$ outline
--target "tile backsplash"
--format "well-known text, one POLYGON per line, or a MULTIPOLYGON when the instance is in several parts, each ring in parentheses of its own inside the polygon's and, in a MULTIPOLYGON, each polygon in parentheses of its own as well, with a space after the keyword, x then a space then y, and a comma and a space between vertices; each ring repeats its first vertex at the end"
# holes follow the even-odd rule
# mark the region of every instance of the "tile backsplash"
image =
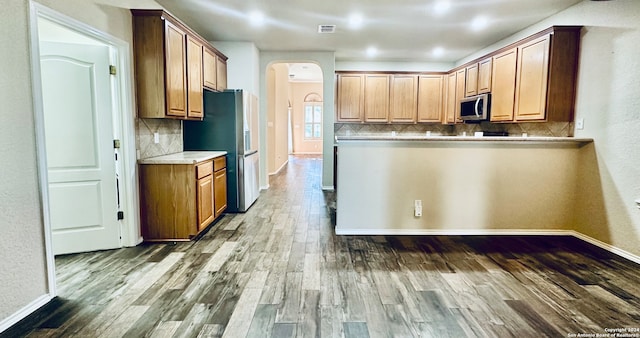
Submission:
POLYGON ((573 136, 574 124, 571 122, 543 122, 521 123, 496 123, 483 122, 475 124, 461 124, 451 125, 429 124, 378 124, 334 123, 334 132, 336 136, 364 136, 391 135, 393 131, 399 136, 425 136, 428 130, 432 136, 452 136, 461 135, 465 133, 470 136, 479 131, 492 132, 507 132, 509 136, 521 136, 525 132, 528 136, 549 137, 569 137, 573 136))
POLYGON ((136 128, 137 142, 136 147, 140 153, 140 159, 175 153, 183 151, 182 123, 180 120, 164 119, 144 119, 140 118, 136 120, 136 128), (154 133, 158 133, 159 137, 159 143, 154 143, 154 133))

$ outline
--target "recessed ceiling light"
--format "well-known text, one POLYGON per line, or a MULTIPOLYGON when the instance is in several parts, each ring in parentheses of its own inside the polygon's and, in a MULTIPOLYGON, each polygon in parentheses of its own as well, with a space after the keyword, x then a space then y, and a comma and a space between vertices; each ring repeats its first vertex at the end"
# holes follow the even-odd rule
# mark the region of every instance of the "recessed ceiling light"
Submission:
POLYGON ((263 13, 259 11, 255 10, 251 12, 250 12, 248 16, 249 21, 252 26, 261 26, 264 24, 265 18, 263 13))
POLYGON ((367 48, 366 53, 368 57, 375 57, 378 53, 378 51, 376 47, 375 47, 372 46, 367 48))
POLYGON ((358 29, 362 27, 363 23, 363 16, 360 14, 358 13, 354 13, 349 16, 349 27, 352 29, 358 29))
POLYGON ((472 20, 471 25, 471 29, 475 31, 479 31, 484 29, 487 28, 487 27, 489 23, 488 19, 484 16, 477 16, 472 20))
POLYGON ((443 56, 445 51, 443 47, 438 46, 433 49, 432 52, 431 52, 434 57, 439 57, 443 56))
POLYGON ((435 3, 433 7, 434 13, 438 15, 442 15, 449 11, 449 10, 451 6, 450 2, 447 0, 440 0, 435 3))

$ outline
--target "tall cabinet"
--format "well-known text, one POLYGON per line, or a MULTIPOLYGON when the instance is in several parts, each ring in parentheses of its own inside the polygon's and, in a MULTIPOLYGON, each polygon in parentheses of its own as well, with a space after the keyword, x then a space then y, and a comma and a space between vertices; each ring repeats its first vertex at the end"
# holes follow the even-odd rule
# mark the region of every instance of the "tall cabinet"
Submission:
POLYGON ((226 90, 226 56, 215 49, 205 40, 187 26, 163 10, 144 10, 132 9, 133 21, 134 53, 138 117, 149 118, 202 119, 204 114, 203 107, 203 90, 226 90))

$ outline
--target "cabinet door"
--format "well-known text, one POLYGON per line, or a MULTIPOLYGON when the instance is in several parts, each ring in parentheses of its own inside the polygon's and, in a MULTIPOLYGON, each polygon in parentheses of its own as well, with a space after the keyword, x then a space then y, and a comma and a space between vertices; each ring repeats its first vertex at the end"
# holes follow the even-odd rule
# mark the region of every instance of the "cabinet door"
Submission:
POLYGON ((516 79, 516 75, 517 49, 511 49, 493 57, 492 88, 492 93, 490 115, 490 121, 513 121, 516 79))
POLYGON ((167 116, 186 117, 187 113, 187 100, 186 51, 186 34, 179 28, 170 23, 168 20, 165 20, 165 42, 166 60, 165 64, 166 70, 166 88, 167 116))
POLYGON ((530 120, 544 120, 547 94, 548 73, 549 59, 549 46, 550 38, 548 35, 524 44, 518 47, 518 63, 515 98, 515 121, 530 120))
POLYGON ((337 77, 337 114, 336 118, 337 122, 363 122, 364 94, 364 75, 360 74, 339 74, 337 77))
POLYGON ((437 123, 442 121, 443 96, 443 76, 439 75, 422 75, 418 77, 418 117, 417 122, 433 122, 437 123))
POLYGON ((466 68, 465 94, 465 96, 472 96, 478 94, 478 64, 474 64, 466 68))
POLYGON ((477 90, 478 94, 481 94, 491 92, 491 88, 492 58, 490 57, 479 63, 478 73, 477 90))
POLYGON ((445 114, 444 118, 443 123, 448 124, 452 124, 456 122, 456 73, 451 73, 447 75, 446 87, 445 114))
POLYGON ((365 122, 389 122, 389 76, 384 74, 379 75, 365 75, 364 106, 365 122))
POLYGON ((211 90, 217 90, 217 57, 209 48, 204 48, 203 57, 203 86, 211 90))
POLYGON ((227 184, 226 169, 222 169, 215 172, 214 177, 214 193, 215 217, 217 217, 226 209, 227 205, 227 184))
POLYGON ((203 115, 203 82, 202 78, 203 70, 203 48, 201 44, 191 36, 187 36, 187 56, 188 92, 188 109, 187 118, 191 118, 202 119, 203 115))
POLYGON ((462 122, 460 115, 460 102, 465 96, 466 69, 461 69, 456 72, 456 91, 455 112, 455 122, 458 123, 462 122))
POLYGON ((219 57, 217 57, 216 68, 216 74, 217 88, 215 88, 219 91, 223 91, 227 89, 227 64, 225 60, 219 57))
POLYGON ((215 218, 214 211, 214 186, 213 175, 209 175, 205 177, 197 180, 197 204, 198 226, 198 231, 200 231, 206 227, 215 218))
POLYGON ((415 123, 417 119, 417 100, 418 84, 416 75, 394 75, 391 79, 390 102, 389 106, 390 120, 393 123, 415 123))

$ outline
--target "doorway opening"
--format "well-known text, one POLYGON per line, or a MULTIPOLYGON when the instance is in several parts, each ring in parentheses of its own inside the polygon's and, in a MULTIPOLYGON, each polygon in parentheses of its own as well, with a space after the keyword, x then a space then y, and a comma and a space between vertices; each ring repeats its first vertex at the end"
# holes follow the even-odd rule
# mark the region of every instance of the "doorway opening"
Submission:
POLYGON ((43 210, 48 279, 51 297, 56 295, 55 268, 55 255, 117 248, 139 244, 138 200, 136 182, 135 141, 131 87, 126 74, 130 74, 129 44, 39 4, 31 2, 30 13, 33 89, 38 161, 39 181, 43 210))
POLYGON ((289 156, 307 156, 321 161, 323 150, 323 77, 321 68, 316 63, 306 62, 281 62, 268 65, 266 74, 267 84, 267 172, 271 175, 278 173, 288 164, 289 156))

